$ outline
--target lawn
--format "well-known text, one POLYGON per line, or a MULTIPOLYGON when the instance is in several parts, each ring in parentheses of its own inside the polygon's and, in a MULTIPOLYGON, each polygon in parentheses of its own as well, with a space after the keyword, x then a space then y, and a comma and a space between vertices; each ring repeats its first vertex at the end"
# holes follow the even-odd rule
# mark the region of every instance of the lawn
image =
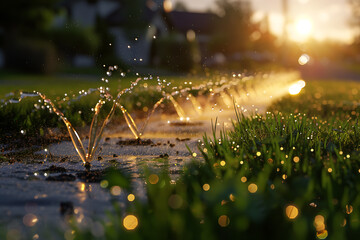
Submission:
MULTIPOLYGON (((2 71, 0 71, 0 99, 4 99, 9 92, 17 93, 21 91, 29 92, 36 91, 42 92, 50 97, 54 97, 68 93, 77 93, 82 90, 87 90, 90 88, 97 88, 101 86, 110 88, 114 93, 118 90, 128 87, 132 81, 134 81, 139 77, 148 77, 147 81, 148 85, 156 85, 157 76, 152 76, 152 80, 150 79, 151 75, 146 74, 138 75, 131 73, 125 74, 119 71, 113 71, 111 76, 107 76, 106 70, 102 71, 86 71, 84 72, 80 71, 69 73, 66 71, 56 75, 48 75, 26 74, 2 71), (107 83, 101 79, 108 79, 108 83, 107 83)), ((161 79, 165 79, 170 82, 175 86, 179 86, 184 84, 184 82, 201 83, 205 80, 205 78, 192 76, 188 77, 172 75, 162 76, 161 79)))
MULTIPOLYGON (((44 129, 51 127, 57 127, 64 128, 64 125, 60 122, 55 114, 51 114, 47 109, 41 109, 37 102, 40 98, 26 98, 22 100, 21 104, 2 104, 12 99, 19 99, 22 92, 30 92, 37 91, 43 93, 56 104, 75 127, 90 125, 93 113, 92 110, 99 99, 99 91, 88 94, 89 91, 103 87, 103 89, 107 88, 112 96, 116 96, 118 92, 129 87, 131 83, 141 76, 134 74, 123 74, 119 71, 113 70, 109 77, 106 72, 102 75, 67 74, 54 76, 35 75, 4 72, 0 73, 0 102, 1 109, 0 114, 0 133, 17 136, 21 130, 25 131, 28 136, 38 136, 44 134, 44 129)), ((130 112, 137 111, 142 112, 143 109, 150 109, 162 96, 160 92, 155 89, 158 84, 158 79, 156 76, 146 75, 136 88, 129 94, 125 94, 121 99, 121 104, 130 112)), ((172 92, 174 86, 179 90, 197 84, 202 84, 205 78, 199 77, 164 76, 160 80, 164 85, 171 82, 171 85, 165 91, 172 92)), ((102 118, 109 111, 111 104, 106 105, 102 114, 102 118)))
MULTIPOLYGON (((352 82, 330 81, 309 81, 304 91, 296 96, 286 97, 268 108, 277 113, 269 112, 265 114, 245 117, 238 110, 232 131, 223 131, 213 128, 214 136, 204 136, 203 141, 199 146, 205 161, 201 164, 197 159, 187 167, 181 177, 175 184, 170 181, 169 172, 165 169, 161 174, 149 173, 144 177, 148 197, 147 201, 128 200, 126 207, 103 223, 105 239, 231 239, 240 235, 242 239, 353 239, 360 235, 360 154, 359 150, 360 132, 357 119, 358 114, 356 101, 360 84, 352 82)), ((133 190, 126 179, 126 174, 112 173, 103 182, 111 194, 113 186, 120 186, 128 191, 132 197, 133 190)), ((94 234, 75 227, 75 239, 84 239, 93 238, 94 234)))
MULTIPOLYGON (((166 167, 160 172, 145 171, 142 177, 146 184, 147 198, 140 201, 131 185, 131 177, 119 170, 111 170, 100 183, 102 187, 108 189, 110 196, 118 186, 127 194, 126 202, 122 204, 114 203, 115 213, 111 214, 94 230, 72 221, 71 239, 229 239, 239 236, 243 239, 353 239, 360 235, 360 129, 358 125, 360 83, 335 80, 323 81, 308 81, 306 86, 300 94, 295 96, 287 96, 271 105, 263 115, 244 116, 240 110, 236 110, 237 117, 233 122, 233 129, 229 131, 214 128, 211 136, 204 136, 199 146, 203 161, 194 156, 194 162, 185 166, 184 171, 176 182, 170 181, 170 171, 166 167)), ((79 108, 89 105, 86 99, 77 103, 79 108)), ((21 109, 9 109, 14 114, 21 109)), ((30 118, 30 127, 34 124, 30 118)), ((142 92, 138 97, 145 97, 142 92)), ((29 110, 33 103, 29 102, 29 110)))

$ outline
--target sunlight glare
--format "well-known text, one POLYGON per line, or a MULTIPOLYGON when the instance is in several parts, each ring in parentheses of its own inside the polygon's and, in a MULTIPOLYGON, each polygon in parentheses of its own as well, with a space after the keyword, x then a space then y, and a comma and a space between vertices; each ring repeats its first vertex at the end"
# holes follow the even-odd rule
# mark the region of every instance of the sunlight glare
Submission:
POLYGON ((299 57, 298 62, 301 66, 302 66, 307 64, 310 60, 310 56, 306 54, 303 54, 299 57))
POLYGON ((290 95, 295 95, 299 94, 303 87, 304 89, 305 85, 306 85, 304 80, 300 80, 290 86, 288 90, 290 95))
POLYGON ((303 36, 307 36, 311 33, 312 29, 312 23, 309 19, 303 18, 301 19, 299 19, 296 23, 296 29, 299 35, 303 36))

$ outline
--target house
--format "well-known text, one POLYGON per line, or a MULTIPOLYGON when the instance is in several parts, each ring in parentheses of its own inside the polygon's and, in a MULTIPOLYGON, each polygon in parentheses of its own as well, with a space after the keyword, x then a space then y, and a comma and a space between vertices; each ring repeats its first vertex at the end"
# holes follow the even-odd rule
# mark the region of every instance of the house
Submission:
MULTIPOLYGON (((157 38, 164 36, 172 32, 176 32, 182 35, 189 40, 197 40, 200 50, 202 63, 209 57, 208 46, 212 35, 214 31, 214 26, 219 18, 217 15, 210 13, 200 13, 164 10, 164 0, 146 0, 144 6, 137 9, 132 13, 127 12, 123 1, 119 0, 99 0, 95 1, 85 0, 65 0, 64 5, 72 22, 85 27, 95 26, 97 16, 105 19, 108 25, 110 33, 114 36, 114 42, 109 44, 113 46, 116 56, 128 65, 151 65, 154 54, 154 43, 157 38)), ((75 65, 90 65, 95 62, 85 56, 78 56, 74 59, 75 65)))
POLYGON ((215 14, 211 13, 186 12, 182 11, 170 11, 165 16, 165 20, 168 26, 168 29, 172 31, 176 31, 184 35, 189 41, 196 40, 199 46, 200 53, 201 57, 201 62, 205 62, 211 56, 209 50, 209 44, 214 33, 215 27, 219 20, 219 16, 215 14))
POLYGON ((157 38, 168 31, 167 27, 162 15, 163 11, 162 5, 162 1, 153 2, 155 1, 148 2, 143 8, 138 10, 140 14, 135 21, 133 16, 127 14, 122 6, 120 6, 107 16, 106 18, 111 34, 115 37, 114 48, 117 57, 129 65, 150 65, 151 61, 151 51, 153 43, 157 38))

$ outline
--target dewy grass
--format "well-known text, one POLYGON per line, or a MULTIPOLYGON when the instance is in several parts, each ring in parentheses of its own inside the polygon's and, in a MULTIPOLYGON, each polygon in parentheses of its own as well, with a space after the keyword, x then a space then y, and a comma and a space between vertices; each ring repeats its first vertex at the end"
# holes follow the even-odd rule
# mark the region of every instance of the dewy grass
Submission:
MULTIPOLYGON (((340 121, 331 123, 301 114, 269 114, 246 117, 237 112, 237 118, 234 122, 232 131, 219 131, 214 127, 212 137, 204 136, 203 141, 199 146, 205 162, 196 161, 186 166, 184 172, 176 182, 170 180, 168 168, 162 173, 149 172, 145 177, 147 198, 139 200, 133 193, 129 185, 123 183, 124 176, 120 174, 106 179, 110 194, 115 185, 127 190, 127 202, 122 210, 116 205, 116 213, 109 215, 109 219, 104 222, 101 238, 108 239, 229 239, 239 235, 243 239, 353 239, 360 235, 360 157, 359 153, 360 127, 356 122, 340 121)), ((98 232, 84 232, 83 228, 76 228, 75 239, 97 236, 98 232)))
POLYGON ((89 138, 89 144, 87 150, 85 149, 82 141, 79 135, 71 123, 60 109, 56 106, 54 102, 50 100, 47 96, 42 93, 36 91, 28 93, 22 92, 19 99, 10 99, 8 103, 4 104, 5 106, 9 104, 20 103, 24 99, 30 97, 38 97, 38 96, 42 99, 44 104, 43 107, 49 109, 49 111, 55 113, 64 123, 74 146, 80 158, 84 164, 87 169, 90 169, 90 164, 98 147, 105 127, 109 122, 113 115, 117 107, 123 108, 120 104, 120 99, 123 94, 130 91, 137 85, 141 78, 138 78, 135 82, 131 83, 130 87, 118 92, 117 96, 113 99, 110 93, 109 93, 101 87, 99 90, 105 100, 101 99, 97 102, 94 108, 94 112, 91 123, 90 127, 89 138), (109 112, 106 116, 103 122, 99 121, 100 110, 107 101, 112 101, 112 106, 109 112))
POLYGON ((322 81, 307 81, 306 86, 297 96, 288 96, 272 104, 272 106, 267 110, 274 112, 280 111, 287 114, 294 113, 306 113, 309 117, 313 116, 330 121, 337 119, 347 119, 351 118, 356 119, 359 115, 359 110, 360 110, 358 101, 360 96, 360 83, 358 82, 326 80, 322 81))

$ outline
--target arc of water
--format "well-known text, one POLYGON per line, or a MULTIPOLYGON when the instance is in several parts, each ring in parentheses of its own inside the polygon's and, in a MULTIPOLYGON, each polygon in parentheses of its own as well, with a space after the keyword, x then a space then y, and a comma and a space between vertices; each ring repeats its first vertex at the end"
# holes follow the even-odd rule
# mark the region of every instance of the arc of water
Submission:
POLYGON ((133 134, 136 139, 140 139, 144 132, 148 122, 151 116, 155 111, 158 106, 163 102, 164 98, 163 96, 161 99, 156 102, 152 109, 149 113, 140 130, 138 128, 134 120, 127 110, 121 105, 120 104, 118 105, 122 112, 129 128, 133 134))
POLYGON ((147 118, 144 123, 140 131, 140 133, 142 136, 144 132, 147 125, 152 114, 154 113, 158 106, 160 106, 160 105, 163 101, 166 98, 162 97, 161 99, 157 101, 153 107, 151 112, 148 114, 147 118))
POLYGON ((95 110, 96 112, 96 108, 98 108, 98 112, 97 113, 95 112, 90 129, 90 131, 89 136, 93 136, 93 141, 89 140, 89 144, 87 158, 88 163, 92 160, 93 156, 93 155, 96 151, 98 147, 105 127, 110 121, 115 111, 116 106, 115 101, 110 111, 104 121, 98 133, 97 132, 98 126, 98 122, 97 120, 100 108, 104 104, 103 100, 102 102, 98 101, 100 102, 96 105, 95 110))
POLYGON ((139 139, 141 135, 141 132, 140 134, 136 124, 134 120, 125 108, 121 105, 119 105, 119 107, 121 110, 128 125, 128 126, 135 137, 137 139, 139 139))
POLYGON ((45 102, 49 104, 52 108, 53 112, 59 116, 65 124, 69 133, 70 137, 75 148, 83 163, 86 163, 87 161, 87 154, 85 154, 85 150, 83 146, 82 142, 78 134, 71 124, 60 110, 57 109, 53 102, 49 99, 43 94, 39 92, 37 92, 37 95, 41 97, 44 101, 45 102))
POLYGON ((182 120, 186 119, 186 115, 184 111, 174 98, 171 94, 169 94, 167 95, 169 99, 172 103, 177 113, 180 118, 180 120, 182 120))
POLYGON ((115 111, 116 107, 119 103, 118 102, 122 94, 123 94, 130 90, 137 85, 137 84, 142 78, 138 78, 135 82, 133 82, 129 88, 124 89, 118 93, 116 98, 113 102, 112 108, 103 122, 101 126, 99 131, 98 131, 100 124, 98 120, 99 115, 101 107, 104 105, 105 101, 100 100, 96 105, 94 109, 94 114, 90 128, 89 137, 89 142, 87 154, 77 131, 73 128, 71 124, 60 110, 57 109, 54 103, 43 94, 39 92, 35 93, 42 98, 46 103, 50 104, 54 112, 62 119, 66 126, 73 144, 75 148, 83 163, 86 164, 91 162, 94 154, 98 147, 105 127, 108 123, 112 117, 115 111))
POLYGON ((202 114, 202 110, 201 106, 194 96, 191 94, 189 94, 188 97, 192 104, 194 109, 198 115, 201 115, 202 114))

